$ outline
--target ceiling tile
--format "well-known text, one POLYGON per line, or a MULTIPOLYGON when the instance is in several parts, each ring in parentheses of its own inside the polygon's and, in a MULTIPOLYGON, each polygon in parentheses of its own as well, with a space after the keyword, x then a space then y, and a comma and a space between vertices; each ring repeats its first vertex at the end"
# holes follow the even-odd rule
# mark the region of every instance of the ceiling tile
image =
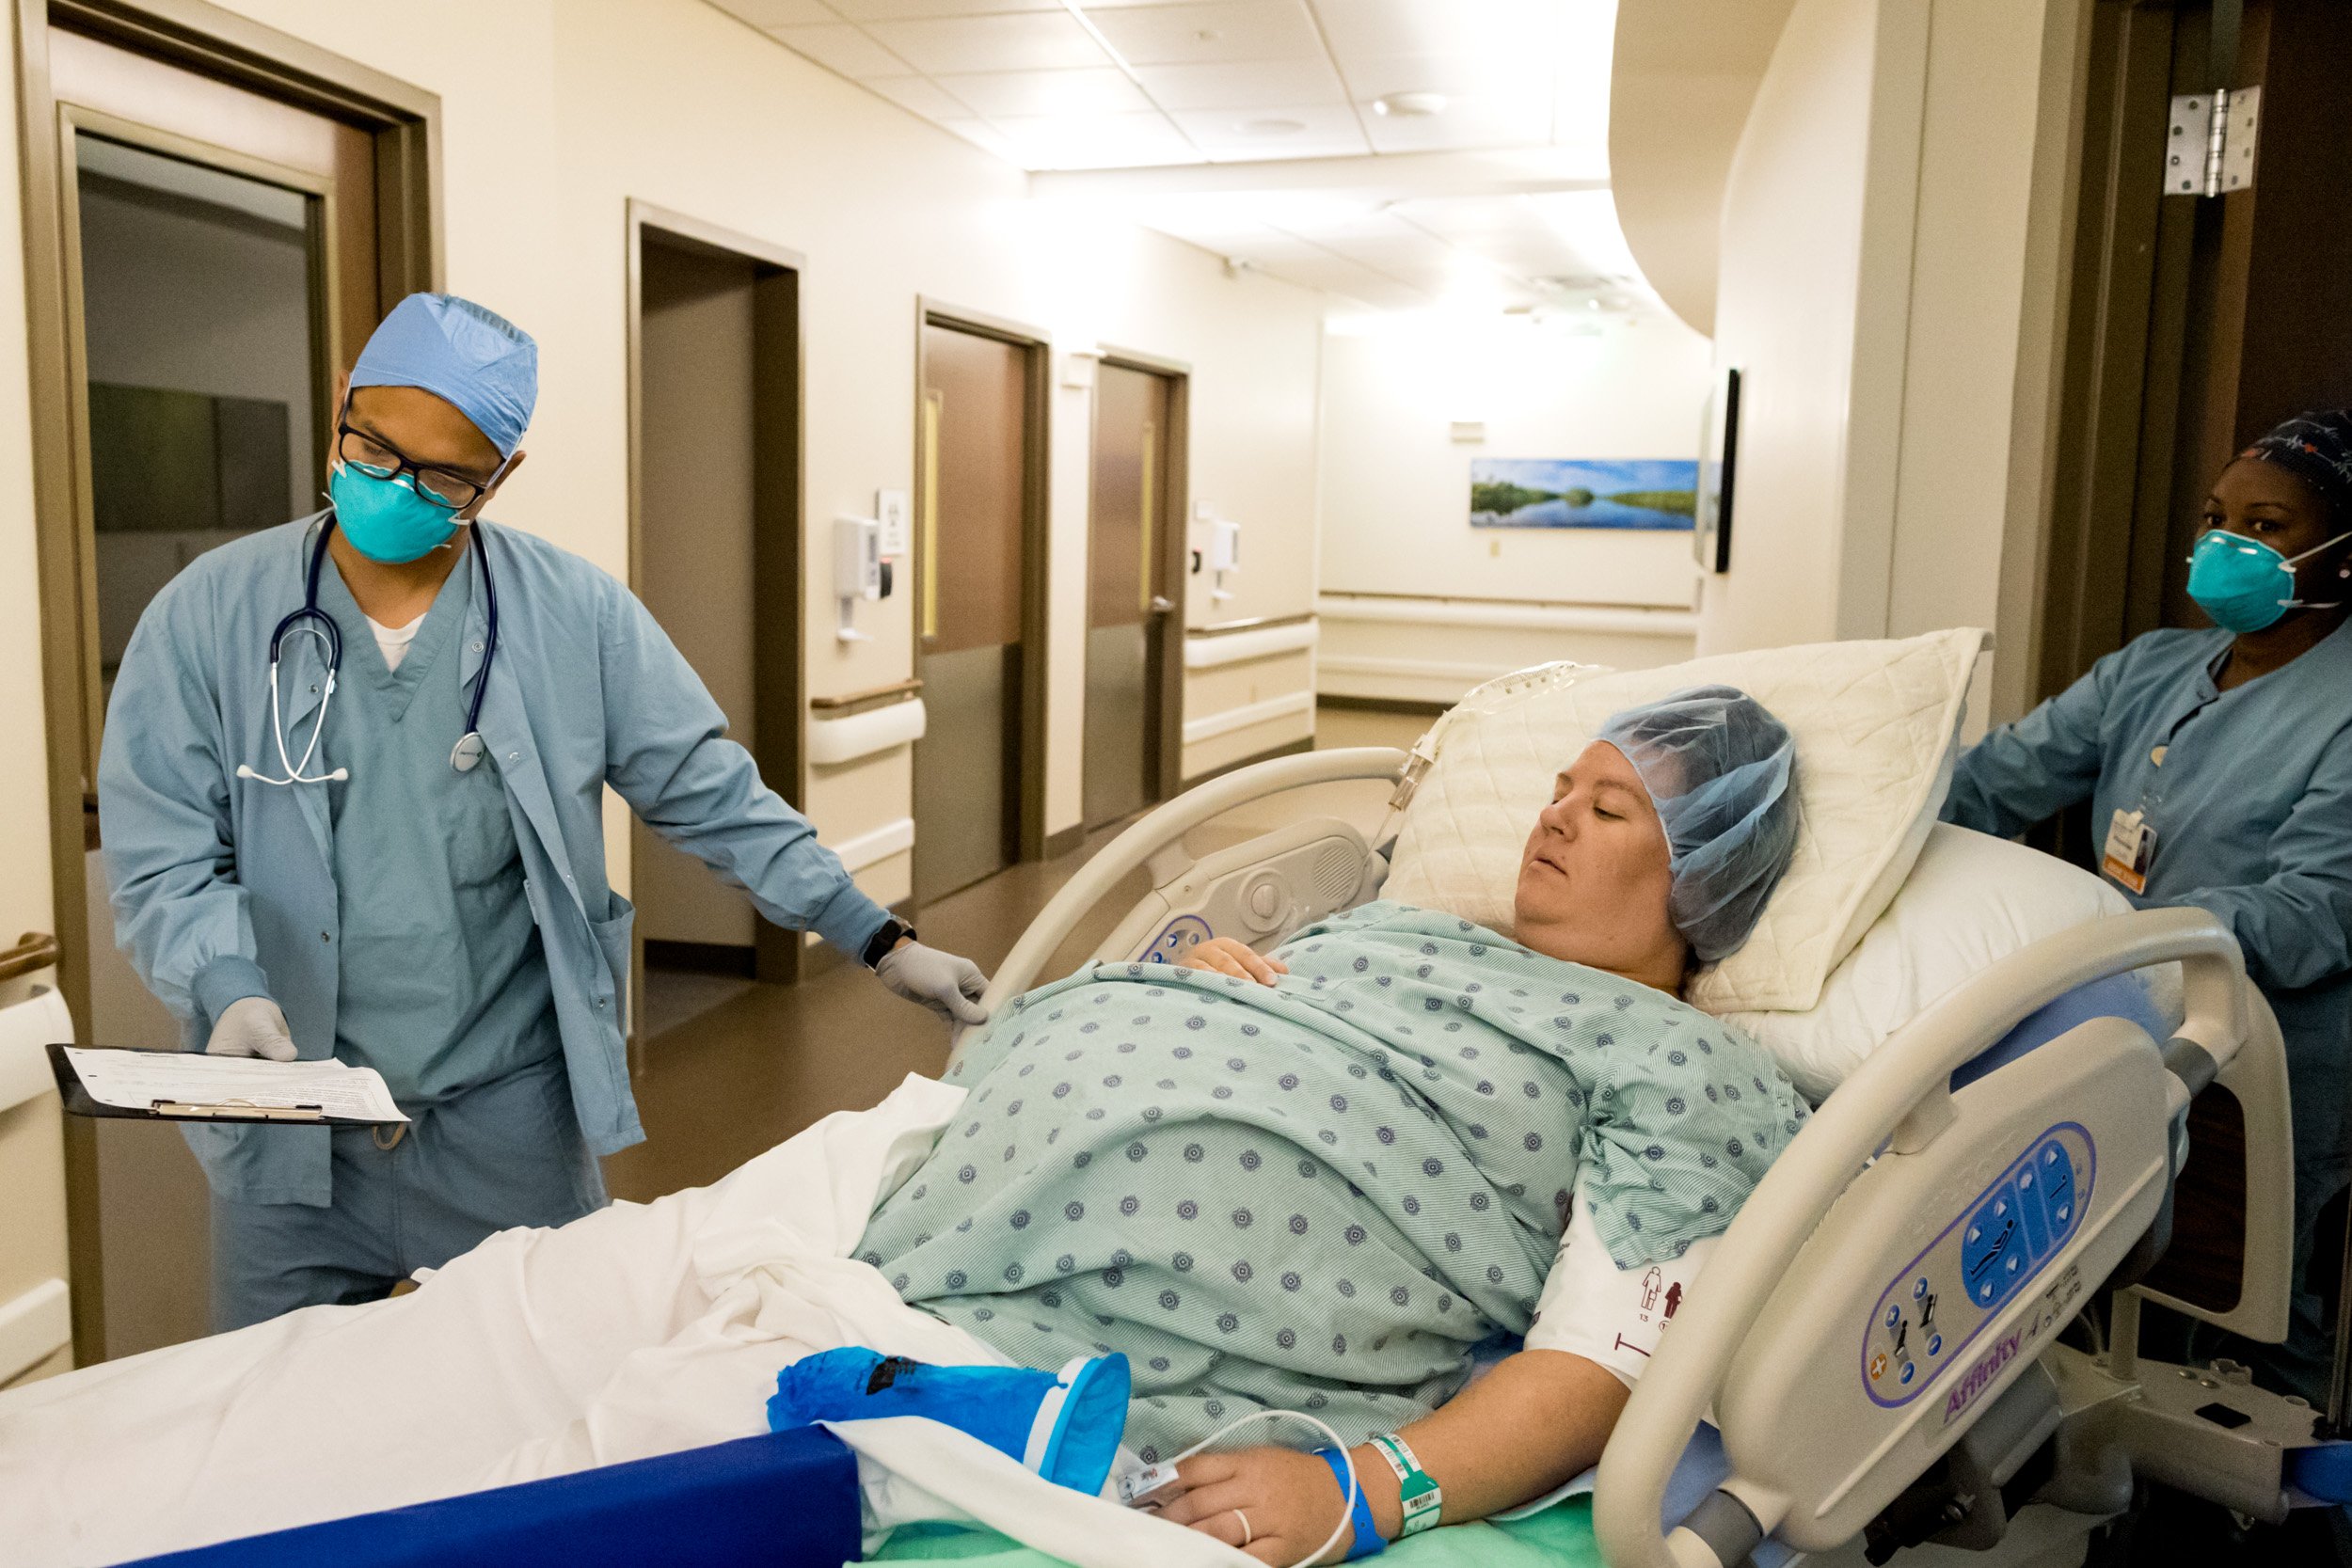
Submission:
POLYGON ((1027 166, 1034 168, 1102 168, 1199 162, 1200 155, 1163 115, 1152 113, 1009 117, 993 120, 1027 166))
POLYGON ((1539 99, 1502 99, 1454 103, 1441 114, 1426 117, 1367 116, 1366 123, 1375 150, 1382 153, 1462 150, 1528 145, 1548 139, 1551 106, 1539 99))
POLYGON ((1311 0, 1317 15, 1343 71, 1351 70, 1358 59, 1386 55, 1454 53, 1481 55, 1498 63, 1532 53, 1549 54, 1569 31, 1578 13, 1607 15, 1606 0, 1311 0))
POLYGON ((938 78, 939 84, 975 112, 992 119, 1017 116, 1150 112, 1153 103, 1121 72, 1108 65, 1089 69, 946 75, 938 78))
POLYGON ((820 0, 712 0, 718 8, 757 27, 768 29, 785 26, 832 23, 839 20, 834 8, 820 0))
POLYGON ((989 122, 977 119, 947 119, 938 121, 942 128, 1008 162, 1023 167, 1027 166, 1013 145, 989 122))
POLYGON ((1343 104, 1347 92, 1327 59, 1318 57, 1293 60, 1137 67, 1137 74, 1155 103, 1169 110, 1218 110, 1343 104))
POLYGON ((989 71, 1071 69, 1100 66, 1109 63, 1087 29, 1064 10, 1001 15, 874 23, 868 30, 874 38, 923 73, 936 75, 989 71))
POLYGON ((845 23, 820 25, 786 27, 772 30, 771 35, 817 63, 852 79, 907 75, 908 65, 859 28, 845 23))
POLYGON ((864 86, 915 114, 935 120, 972 118, 976 107, 961 101, 929 78, 918 76, 865 79, 864 86))
POLYGON ((1343 104, 1287 107, 1262 111, 1171 111, 1171 115, 1195 143, 1215 161, 1244 161, 1359 155, 1369 151, 1369 144, 1353 110, 1343 104))
POLYGON ((1321 41, 1302 0, 1205 0, 1200 3, 1116 8, 1089 13, 1092 22, 1134 66, 1312 58, 1325 55, 1321 41))
POLYGON ((856 22, 963 17, 1041 11, 1065 11, 1062 0, 828 0, 834 9, 846 19, 856 22))
POLYGON ((1367 103, 1385 93, 1432 90, 1454 100, 1510 98, 1549 104, 1557 77, 1553 63, 1539 54, 1511 54, 1488 56, 1461 54, 1399 54, 1362 57, 1343 63, 1342 74, 1355 100, 1367 103))

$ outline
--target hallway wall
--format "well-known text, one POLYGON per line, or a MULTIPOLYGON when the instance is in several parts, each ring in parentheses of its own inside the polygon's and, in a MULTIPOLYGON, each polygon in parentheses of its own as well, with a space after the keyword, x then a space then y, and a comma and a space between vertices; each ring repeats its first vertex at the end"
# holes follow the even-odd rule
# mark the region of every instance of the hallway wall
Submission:
POLYGON ((1594 530, 1479 530, 1468 524, 1470 471, 1475 458, 1689 458, 1695 455, 1711 377, 1709 341, 1662 313, 1631 324, 1607 322, 1595 336, 1511 317, 1407 319, 1327 341, 1323 397, 1319 691, 1353 697, 1450 702, 1481 679, 1548 659, 1575 658, 1629 668, 1690 657, 1696 589, 1691 533, 1594 530), (1454 420, 1483 421, 1483 441, 1455 442, 1454 420))
MULTIPOLYGON (((527 469, 500 497, 499 520, 544 534, 618 574, 626 570, 625 203, 634 197, 804 254, 808 689, 813 697, 897 682, 912 669, 911 593, 860 610, 868 643, 834 641, 830 519, 871 513, 877 489, 913 487, 915 309, 919 296, 1034 325, 1064 351, 1106 342, 1190 363, 1194 372, 1190 492, 1251 525, 1254 566, 1222 613, 1264 616, 1311 609, 1321 296, 1262 276, 1229 278, 1217 258, 1132 226, 1027 199, 1026 175, 815 65, 700 0, 358 0, 327 8, 300 0, 229 0, 230 8, 432 90, 441 101, 440 197, 446 286, 512 316, 540 341, 543 382, 527 469)), ((1047 830, 1078 821, 1082 729, 1088 395, 1057 388, 1053 396, 1047 830)), ((0 657, 12 734, 40 729, 24 312, 0 310, 0 657)), ((0 917, 21 929, 52 927, 40 749, 0 747, 0 808, 15 827, 0 855, 0 917)), ((869 835, 909 816, 911 767, 904 748, 812 779, 804 803, 830 843, 869 835)), ((21 194, 0 198, 0 293, 22 298, 21 194)), ((862 870, 860 881, 885 901, 908 891, 903 849, 862 870)), ((14 104, 0 104, 0 189, 18 192, 14 104)), ((608 812, 608 850, 623 887, 628 838, 619 810, 608 812)))
POLYGON ((2046 494, 2056 455, 2049 441, 2074 130, 2089 0, 1797 0, 1743 128, 1725 193, 1716 325, 1718 364, 1744 370, 1740 459, 1731 573, 1708 580, 1700 613, 1700 652, 1833 638, 1899 636, 1959 624, 1994 629, 1995 656, 1979 673, 1975 721, 2014 717, 2028 696, 2046 494))

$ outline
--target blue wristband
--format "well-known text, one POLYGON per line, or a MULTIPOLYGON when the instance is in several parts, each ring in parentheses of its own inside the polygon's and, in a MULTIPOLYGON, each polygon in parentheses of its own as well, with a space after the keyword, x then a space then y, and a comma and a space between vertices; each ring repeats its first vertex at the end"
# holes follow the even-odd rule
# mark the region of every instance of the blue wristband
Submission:
POLYGON ((1339 1482, 1343 1498, 1353 1492, 1354 1499, 1351 1521, 1354 1530, 1354 1542, 1343 1561, 1351 1561, 1383 1552, 1388 1544, 1375 1526, 1365 1489, 1356 1481, 1347 1456, 1340 1449, 1327 1446, 1313 1451, 1329 1465, 1339 1482))

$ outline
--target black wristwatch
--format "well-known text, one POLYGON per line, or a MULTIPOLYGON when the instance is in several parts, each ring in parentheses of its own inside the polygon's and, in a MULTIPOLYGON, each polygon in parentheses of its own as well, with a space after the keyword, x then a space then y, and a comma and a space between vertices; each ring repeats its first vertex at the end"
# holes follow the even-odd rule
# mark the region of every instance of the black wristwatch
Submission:
POLYGON ((916 932, 913 927, 894 916, 886 916, 885 920, 869 940, 861 953, 861 961, 870 969, 877 968, 882 958, 895 948, 901 939, 916 940, 916 932))

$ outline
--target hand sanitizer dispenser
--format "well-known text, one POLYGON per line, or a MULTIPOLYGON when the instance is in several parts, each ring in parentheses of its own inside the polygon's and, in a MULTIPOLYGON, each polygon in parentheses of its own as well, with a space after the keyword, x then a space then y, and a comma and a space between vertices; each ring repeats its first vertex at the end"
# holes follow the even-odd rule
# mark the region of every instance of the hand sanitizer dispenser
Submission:
POLYGON ((868 635, 854 629, 854 610, 859 601, 877 601, 889 595, 891 588, 891 569, 881 554, 881 523, 875 519, 837 515, 834 527, 835 590, 841 610, 836 639, 845 642, 868 640, 868 635))

